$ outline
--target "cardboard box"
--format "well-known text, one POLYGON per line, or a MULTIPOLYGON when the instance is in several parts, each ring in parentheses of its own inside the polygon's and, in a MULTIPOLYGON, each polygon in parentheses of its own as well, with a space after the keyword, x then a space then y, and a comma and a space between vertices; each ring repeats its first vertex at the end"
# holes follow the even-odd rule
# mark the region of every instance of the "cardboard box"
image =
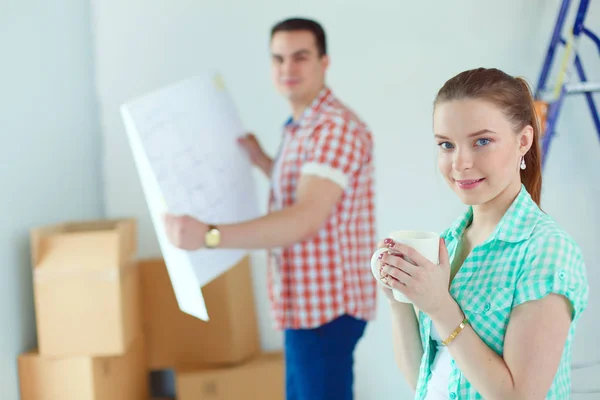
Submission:
POLYGON ((139 272, 135 259, 137 234, 135 221, 130 219, 70 223, 34 229, 31 233, 34 295, 39 349, 40 354, 47 356, 104 356, 124 354, 132 342, 142 331, 142 317, 139 272))
POLYGON ((248 362, 239 366, 197 370, 183 369, 176 369, 176 391, 178 400, 281 400, 285 398, 284 359, 282 352, 264 353, 248 362))
POLYGON ((148 400, 149 394, 143 336, 139 335, 125 355, 108 357, 50 357, 42 356, 35 350, 23 354, 18 357, 18 367, 21 396, 21 400, 148 400))
POLYGON ((234 267, 204 287, 202 291, 210 317, 208 323, 183 312, 179 309, 164 260, 160 259, 141 260, 139 263, 141 275, 144 318, 144 330, 147 342, 149 368, 154 370, 178 367, 196 367, 206 365, 226 365, 237 364, 258 354, 260 350, 258 327, 256 317, 249 255, 234 267))

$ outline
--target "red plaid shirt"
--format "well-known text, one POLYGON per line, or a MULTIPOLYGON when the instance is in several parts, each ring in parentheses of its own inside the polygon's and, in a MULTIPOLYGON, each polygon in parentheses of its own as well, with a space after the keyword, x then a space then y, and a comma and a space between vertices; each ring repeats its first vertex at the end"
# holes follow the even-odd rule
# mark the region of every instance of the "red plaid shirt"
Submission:
POLYGON ((336 99, 329 88, 324 88, 299 119, 288 123, 284 129, 283 142, 273 167, 269 206, 269 211, 276 211, 294 205, 297 187, 301 174, 312 174, 331 179, 345 189, 343 194, 327 221, 314 237, 286 248, 270 250, 268 279, 269 295, 277 329, 315 328, 322 325, 344 314, 348 314, 364 320, 374 319, 376 306, 376 282, 370 271, 370 258, 376 246, 374 198, 374 173, 372 136, 367 126, 356 117, 352 112, 336 99))

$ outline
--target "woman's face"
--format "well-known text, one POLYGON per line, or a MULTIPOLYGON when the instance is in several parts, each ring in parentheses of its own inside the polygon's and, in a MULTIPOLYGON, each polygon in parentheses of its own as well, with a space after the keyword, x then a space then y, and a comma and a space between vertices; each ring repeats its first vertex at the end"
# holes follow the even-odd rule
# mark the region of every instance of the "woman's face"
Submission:
POLYGON ((518 188, 521 184, 519 169, 521 158, 530 148, 534 130, 529 125, 517 134, 513 129, 513 125, 497 106, 485 100, 465 99, 438 103, 435 108, 433 125, 436 141, 439 147, 438 166, 448 184, 466 205, 479 205, 487 203, 509 188, 518 188))

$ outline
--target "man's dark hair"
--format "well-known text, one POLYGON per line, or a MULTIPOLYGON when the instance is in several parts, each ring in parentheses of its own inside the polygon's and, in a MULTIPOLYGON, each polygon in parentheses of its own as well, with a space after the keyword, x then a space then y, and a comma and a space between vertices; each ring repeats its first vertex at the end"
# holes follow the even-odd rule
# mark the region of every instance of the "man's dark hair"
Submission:
POLYGON ((300 18, 290 18, 277 23, 271 30, 271 39, 277 32, 284 31, 309 31, 314 35, 317 48, 320 56, 327 54, 326 41, 326 36, 324 30, 320 24, 313 20, 300 18))

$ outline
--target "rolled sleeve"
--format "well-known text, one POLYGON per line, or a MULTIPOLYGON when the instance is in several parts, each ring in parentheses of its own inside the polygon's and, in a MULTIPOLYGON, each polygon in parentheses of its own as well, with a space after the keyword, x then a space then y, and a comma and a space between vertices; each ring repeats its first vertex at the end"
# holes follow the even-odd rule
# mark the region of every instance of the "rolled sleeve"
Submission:
POLYGON ((580 248, 572 239, 561 233, 538 241, 535 247, 530 250, 530 254, 527 258, 527 263, 523 268, 517 282, 514 299, 514 306, 533 300, 538 300, 552 293, 563 295, 571 302, 573 309, 572 319, 576 320, 587 305, 589 293, 585 265, 580 248))
POLYGON ((311 135, 310 142, 302 168, 300 173, 315 175, 329 179, 343 188, 347 187, 352 177, 369 158, 371 146, 368 135, 352 123, 339 123, 331 122, 320 126, 311 135))

